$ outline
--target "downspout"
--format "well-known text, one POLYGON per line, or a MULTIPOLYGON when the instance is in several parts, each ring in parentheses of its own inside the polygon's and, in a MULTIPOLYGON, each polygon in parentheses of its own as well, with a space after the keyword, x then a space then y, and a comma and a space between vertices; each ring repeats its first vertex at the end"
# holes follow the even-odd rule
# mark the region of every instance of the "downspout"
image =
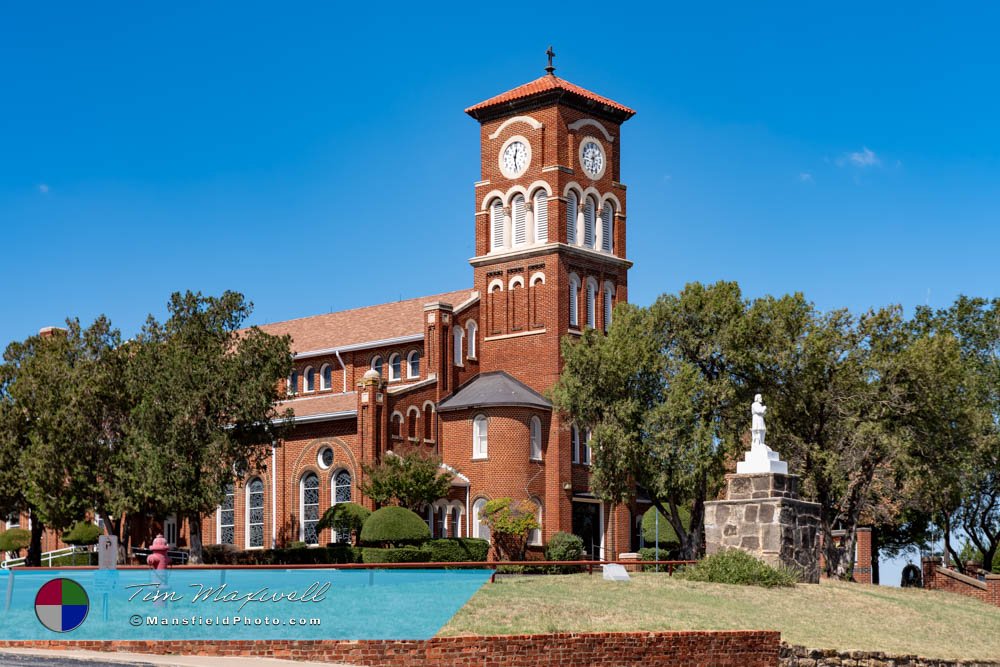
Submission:
POLYGON ((338 349, 334 351, 343 372, 343 393, 347 393, 347 380, 346 367, 341 357, 340 350, 338 349))
POLYGON ((277 469, 276 458, 276 447, 272 442, 272 490, 271 494, 272 498, 272 549, 276 547, 276 533, 277 513, 276 508, 277 488, 276 467, 277 469))
POLYGON ((466 537, 472 537, 471 526, 471 508, 470 504, 471 484, 466 484, 466 510, 467 526, 466 537))

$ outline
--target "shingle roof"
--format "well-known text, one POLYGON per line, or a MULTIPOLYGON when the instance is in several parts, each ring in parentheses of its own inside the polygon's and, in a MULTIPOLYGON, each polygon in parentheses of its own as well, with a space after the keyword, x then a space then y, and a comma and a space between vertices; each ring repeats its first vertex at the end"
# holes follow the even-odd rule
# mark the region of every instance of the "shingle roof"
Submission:
POLYGON ((547 74, 537 79, 467 108, 465 112, 474 117, 478 116, 477 112, 496 106, 530 97, 535 95, 552 91, 562 91, 611 108, 630 117, 635 114, 634 110, 610 99, 599 95, 558 77, 553 74, 547 74))
POLYGON ((436 301, 446 302, 456 306, 473 296, 472 290, 468 289, 417 298, 262 325, 258 327, 267 333, 278 335, 290 334, 293 340, 292 349, 294 353, 299 353, 343 347, 413 335, 423 334, 423 305, 436 301))
POLYGON ((438 407, 439 412, 444 411, 493 406, 514 406, 544 409, 551 409, 551 402, 527 386, 503 371, 497 371, 480 374, 460 388, 457 392, 440 403, 438 407))
POLYGON ((357 403, 356 392, 351 392, 299 397, 279 403, 278 410, 282 412, 290 407, 293 411, 296 420, 312 418, 339 413, 356 411, 357 403))

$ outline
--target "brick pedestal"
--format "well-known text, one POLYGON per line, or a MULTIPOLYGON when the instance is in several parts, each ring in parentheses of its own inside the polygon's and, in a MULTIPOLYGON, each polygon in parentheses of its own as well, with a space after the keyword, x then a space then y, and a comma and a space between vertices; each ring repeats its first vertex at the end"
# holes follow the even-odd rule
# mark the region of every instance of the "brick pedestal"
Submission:
POLYGON ((706 551, 708 555, 727 548, 740 548, 772 566, 787 566, 799 571, 803 583, 818 583, 820 571, 818 541, 820 521, 820 504, 801 500, 797 494, 798 476, 773 473, 727 474, 727 500, 706 502, 705 513, 706 551))

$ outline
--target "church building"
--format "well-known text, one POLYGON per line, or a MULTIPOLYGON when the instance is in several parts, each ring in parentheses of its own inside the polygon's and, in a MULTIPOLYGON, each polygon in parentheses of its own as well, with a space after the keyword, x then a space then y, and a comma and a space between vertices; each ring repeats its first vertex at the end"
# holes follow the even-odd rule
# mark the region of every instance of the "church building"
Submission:
POLYGON ((478 513, 489 499, 503 497, 534 502, 542 528, 529 538, 537 554, 550 536, 560 530, 580 534, 592 556, 610 558, 634 546, 638 508, 605 506, 590 490, 588 434, 560 417, 544 394, 556 382, 562 367, 560 340, 589 328, 609 328, 614 305, 627 299, 626 189, 620 174, 621 125, 636 113, 630 108, 557 77, 550 62, 546 75, 465 109, 480 124, 481 172, 475 187, 475 253, 471 287, 420 298, 261 326, 267 333, 291 335, 296 368, 288 380, 289 399, 282 407, 294 410, 294 426, 287 440, 274 449, 270 469, 236 486, 221 510, 202 527, 206 543, 227 543, 239 548, 277 547, 295 540, 322 545, 338 539, 330 530, 317 531, 316 522, 333 503, 352 501, 373 506, 359 491, 363 468, 390 454, 416 450, 438 456, 454 475, 452 492, 425 510, 433 536, 489 537, 478 513))

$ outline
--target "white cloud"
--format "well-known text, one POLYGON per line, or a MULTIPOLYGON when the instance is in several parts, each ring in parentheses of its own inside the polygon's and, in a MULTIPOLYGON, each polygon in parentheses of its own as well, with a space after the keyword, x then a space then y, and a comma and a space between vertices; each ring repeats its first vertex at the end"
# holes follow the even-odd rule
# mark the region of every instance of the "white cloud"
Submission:
POLYGON ((865 146, 860 151, 850 152, 843 155, 837 161, 838 166, 852 165, 860 168, 864 168, 881 165, 881 160, 875 152, 865 146))
POLYGON ((798 177, 801 182, 810 183, 814 182, 814 178, 812 174, 808 172, 801 172, 798 177))
POLYGON ((49 193, 50 189, 49 185, 44 183, 38 185, 38 191, 43 194, 45 194, 49 193))

